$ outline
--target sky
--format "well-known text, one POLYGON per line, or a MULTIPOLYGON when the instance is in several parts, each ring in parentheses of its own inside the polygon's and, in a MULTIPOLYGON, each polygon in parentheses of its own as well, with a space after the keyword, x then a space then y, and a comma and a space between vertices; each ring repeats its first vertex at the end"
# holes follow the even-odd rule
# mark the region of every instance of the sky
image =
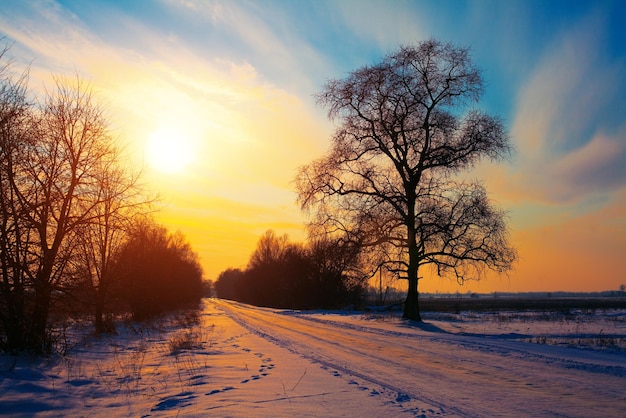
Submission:
POLYGON ((144 168, 144 182, 162 198, 157 219, 171 229, 182 231, 200 257, 206 279, 213 280, 228 267, 244 268, 260 236, 269 228, 296 241, 305 239, 306 216, 298 208, 293 180, 298 168, 325 154, 335 127, 313 98, 326 80, 342 78, 362 66, 375 64, 399 46, 432 38, 471 48, 473 60, 482 70, 486 90, 477 107, 504 119, 516 151, 507 163, 483 164, 467 175, 483 181, 493 201, 508 212, 512 245, 518 249, 519 260, 507 276, 488 275, 485 279, 460 286, 446 279, 430 276, 419 283, 422 292, 454 292, 589 291, 616 290, 626 282, 626 52, 625 1, 433 1, 297 0, 265 1, 141 0, 132 1, 78 0, 4 0, 0 5, 0 35, 10 44, 14 69, 30 68, 30 89, 42 93, 53 86, 53 77, 80 77, 88 82, 107 109, 112 133, 125 143, 131 165, 144 168))

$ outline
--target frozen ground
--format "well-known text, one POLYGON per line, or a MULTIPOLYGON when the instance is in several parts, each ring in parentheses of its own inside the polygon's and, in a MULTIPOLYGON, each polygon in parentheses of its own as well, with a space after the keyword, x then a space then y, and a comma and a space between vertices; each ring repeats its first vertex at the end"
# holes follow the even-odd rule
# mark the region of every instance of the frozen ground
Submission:
POLYGON ((574 315, 511 313, 492 314, 426 315, 426 324, 417 326, 390 315, 305 312, 257 308, 221 300, 207 299, 199 316, 183 315, 149 325, 127 324, 118 328, 119 334, 97 340, 89 338, 72 348, 67 356, 38 360, 0 356, 0 415, 15 416, 404 416, 536 416, 623 417, 626 406, 626 311, 578 312, 574 315))

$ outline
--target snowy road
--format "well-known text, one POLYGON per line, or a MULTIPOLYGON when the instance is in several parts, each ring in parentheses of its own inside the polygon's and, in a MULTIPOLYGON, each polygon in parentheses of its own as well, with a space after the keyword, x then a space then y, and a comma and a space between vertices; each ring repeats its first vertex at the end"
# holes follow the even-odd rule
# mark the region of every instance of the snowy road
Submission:
POLYGON ((204 299, 200 310, 181 311, 144 323, 118 322, 117 333, 95 338, 78 324, 70 332, 72 345, 65 356, 53 355, 47 358, 0 355, 0 416, 29 417, 85 416, 94 417, 126 416, 245 417, 476 417, 513 416, 623 417, 626 410, 626 356, 623 342, 626 335, 626 311, 617 311, 538 320, 532 316, 517 322, 510 316, 471 315, 475 320, 458 316, 445 318, 430 317, 429 323, 417 326, 392 316, 362 313, 306 312, 261 308, 215 299, 204 299), (572 347, 590 339, 601 342, 593 350, 572 347), (544 336, 553 345, 523 342, 544 336))
POLYGON ((342 321, 332 316, 328 321, 322 316, 253 307, 228 301, 212 300, 215 305, 241 326, 253 333, 313 363, 397 394, 397 402, 408 406, 413 401, 428 405, 438 414, 450 416, 623 416, 626 406, 626 357, 619 353, 600 353, 565 347, 558 347, 514 341, 515 335, 473 335, 448 333, 430 325, 416 326, 402 322, 391 327, 375 323, 342 321))

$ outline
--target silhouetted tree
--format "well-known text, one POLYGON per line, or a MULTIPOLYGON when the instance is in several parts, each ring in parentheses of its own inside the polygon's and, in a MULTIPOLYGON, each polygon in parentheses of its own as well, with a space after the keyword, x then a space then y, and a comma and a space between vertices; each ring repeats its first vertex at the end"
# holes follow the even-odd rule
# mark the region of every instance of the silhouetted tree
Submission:
POLYGON ((169 234, 165 228, 150 220, 137 223, 131 231, 128 239, 119 252, 116 261, 115 269, 118 279, 120 296, 126 300, 135 319, 142 320, 158 314, 190 304, 199 302, 203 295, 202 270, 197 257, 181 233, 169 234))
POLYGON ((95 332, 98 333, 113 331, 113 322, 104 320, 113 298, 113 288, 116 277, 114 269, 114 259, 127 239, 133 219, 147 210, 151 200, 143 192, 138 183, 139 175, 120 165, 120 155, 112 155, 110 159, 100 161, 95 168, 98 183, 96 200, 97 204, 93 206, 91 220, 80 227, 77 235, 78 251, 73 260, 74 272, 78 278, 79 292, 89 291, 91 298, 81 301, 93 308, 95 332))
POLYGON ((244 272, 239 269, 228 269, 219 274, 214 286, 218 297, 223 299, 238 300, 240 299, 238 292, 239 284, 243 278, 244 272))
POLYGON ((367 273, 363 271, 360 245, 354 241, 339 239, 333 240, 326 237, 312 240, 308 243, 308 255, 312 269, 312 285, 309 291, 311 295, 315 295, 315 307, 329 308, 350 303, 355 304, 360 302, 366 287, 367 273))
POLYGON ((340 122, 327 155, 302 168, 296 179, 302 209, 313 210, 315 215, 311 222, 331 234, 339 231, 357 236, 363 246, 385 246, 388 256, 386 263, 391 271, 402 272, 409 283, 404 313, 405 318, 420 320, 418 300, 418 283, 422 269, 430 265, 441 275, 451 275, 461 282, 469 278, 478 278, 485 267, 502 273, 509 270, 517 255, 510 246, 503 212, 493 207, 481 183, 460 180, 457 174, 472 167, 484 157, 495 160, 505 157, 510 152, 509 137, 500 119, 474 109, 467 110, 467 104, 478 101, 483 91, 483 82, 479 71, 472 63, 468 49, 429 40, 414 46, 405 46, 385 57, 379 64, 358 69, 342 80, 328 80, 317 100, 328 109, 329 118, 340 122))
POLYGON ((267 230, 261 237, 258 242, 255 250, 251 256, 248 265, 248 269, 253 269, 261 266, 278 262, 282 259, 289 245, 288 237, 287 235, 277 236, 273 230, 267 230))
POLYGON ((296 252, 290 248, 293 244, 289 243, 287 235, 277 236, 273 230, 268 230, 260 237, 255 250, 251 256, 245 274, 244 279, 240 284, 239 292, 245 302, 257 305, 279 307, 291 307, 288 299, 293 299, 293 295, 289 295, 288 288, 293 285, 289 282, 292 278, 287 266, 296 252))
POLYGON ((31 210, 28 221, 36 233, 36 241, 31 249, 37 259, 32 274, 34 294, 34 305, 31 328, 29 334, 31 348, 40 347, 44 344, 52 293, 56 288, 63 286, 64 272, 76 247, 76 234, 83 225, 92 221, 97 215, 94 210, 104 198, 100 190, 98 166, 104 161, 113 159, 117 152, 115 144, 107 130, 108 125, 101 106, 96 103, 88 85, 78 80, 73 83, 57 81, 57 91, 48 97, 41 110, 35 116, 29 132, 34 140, 27 150, 24 166, 25 177, 32 182, 30 186, 23 187, 21 195, 31 210))
MULTIPOLYGON (((119 145, 110 135, 103 107, 97 103, 89 87, 77 77, 74 81, 56 80, 55 90, 46 93, 44 102, 27 101, 27 73, 15 76, 11 71, 6 47, 0 51, 0 348, 14 352, 27 349, 38 353, 52 349, 51 310, 62 303, 63 307, 88 305, 94 311, 96 332, 105 330, 103 320, 111 299, 123 294, 118 281, 124 271, 115 269, 123 267, 128 271, 134 268, 129 254, 143 242, 153 246, 154 252, 147 255, 139 249, 138 255, 145 271, 155 264, 154 285, 144 295, 164 304, 158 309, 166 309, 201 297, 206 290, 197 256, 181 234, 168 234, 156 227, 145 227, 143 238, 141 228, 130 229, 132 218, 143 211, 149 201, 138 186, 138 174, 130 171, 124 163, 119 145)), ((139 313, 143 302, 138 292, 147 287, 142 285, 145 275, 137 274, 125 297, 135 292, 135 298, 128 298, 139 313)), ((62 320, 68 312, 57 311, 62 320)), ((155 306, 147 303, 149 314, 155 306)))
POLYGON ((7 59, 8 45, 0 51, 0 276, 0 346, 12 352, 22 349, 26 345, 27 311, 26 290, 28 286, 29 259, 28 252, 29 234, 33 231, 27 226, 24 214, 28 213, 28 208, 20 197, 17 187, 22 181, 20 162, 24 157, 24 144, 28 139, 26 129, 30 115, 30 104, 27 100, 27 73, 18 76, 12 75, 10 63, 7 59))

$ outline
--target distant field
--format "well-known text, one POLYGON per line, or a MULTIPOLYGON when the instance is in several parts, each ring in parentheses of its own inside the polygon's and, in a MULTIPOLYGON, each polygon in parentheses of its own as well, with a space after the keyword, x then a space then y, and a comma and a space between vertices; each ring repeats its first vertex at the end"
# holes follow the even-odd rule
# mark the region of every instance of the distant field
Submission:
POLYGON ((474 297, 430 297, 426 296, 420 299, 420 309, 425 312, 449 312, 472 311, 478 312, 497 311, 553 311, 566 312, 573 309, 591 310, 600 309, 626 309, 626 296, 606 297, 528 297, 503 296, 493 297, 488 296, 474 297))

